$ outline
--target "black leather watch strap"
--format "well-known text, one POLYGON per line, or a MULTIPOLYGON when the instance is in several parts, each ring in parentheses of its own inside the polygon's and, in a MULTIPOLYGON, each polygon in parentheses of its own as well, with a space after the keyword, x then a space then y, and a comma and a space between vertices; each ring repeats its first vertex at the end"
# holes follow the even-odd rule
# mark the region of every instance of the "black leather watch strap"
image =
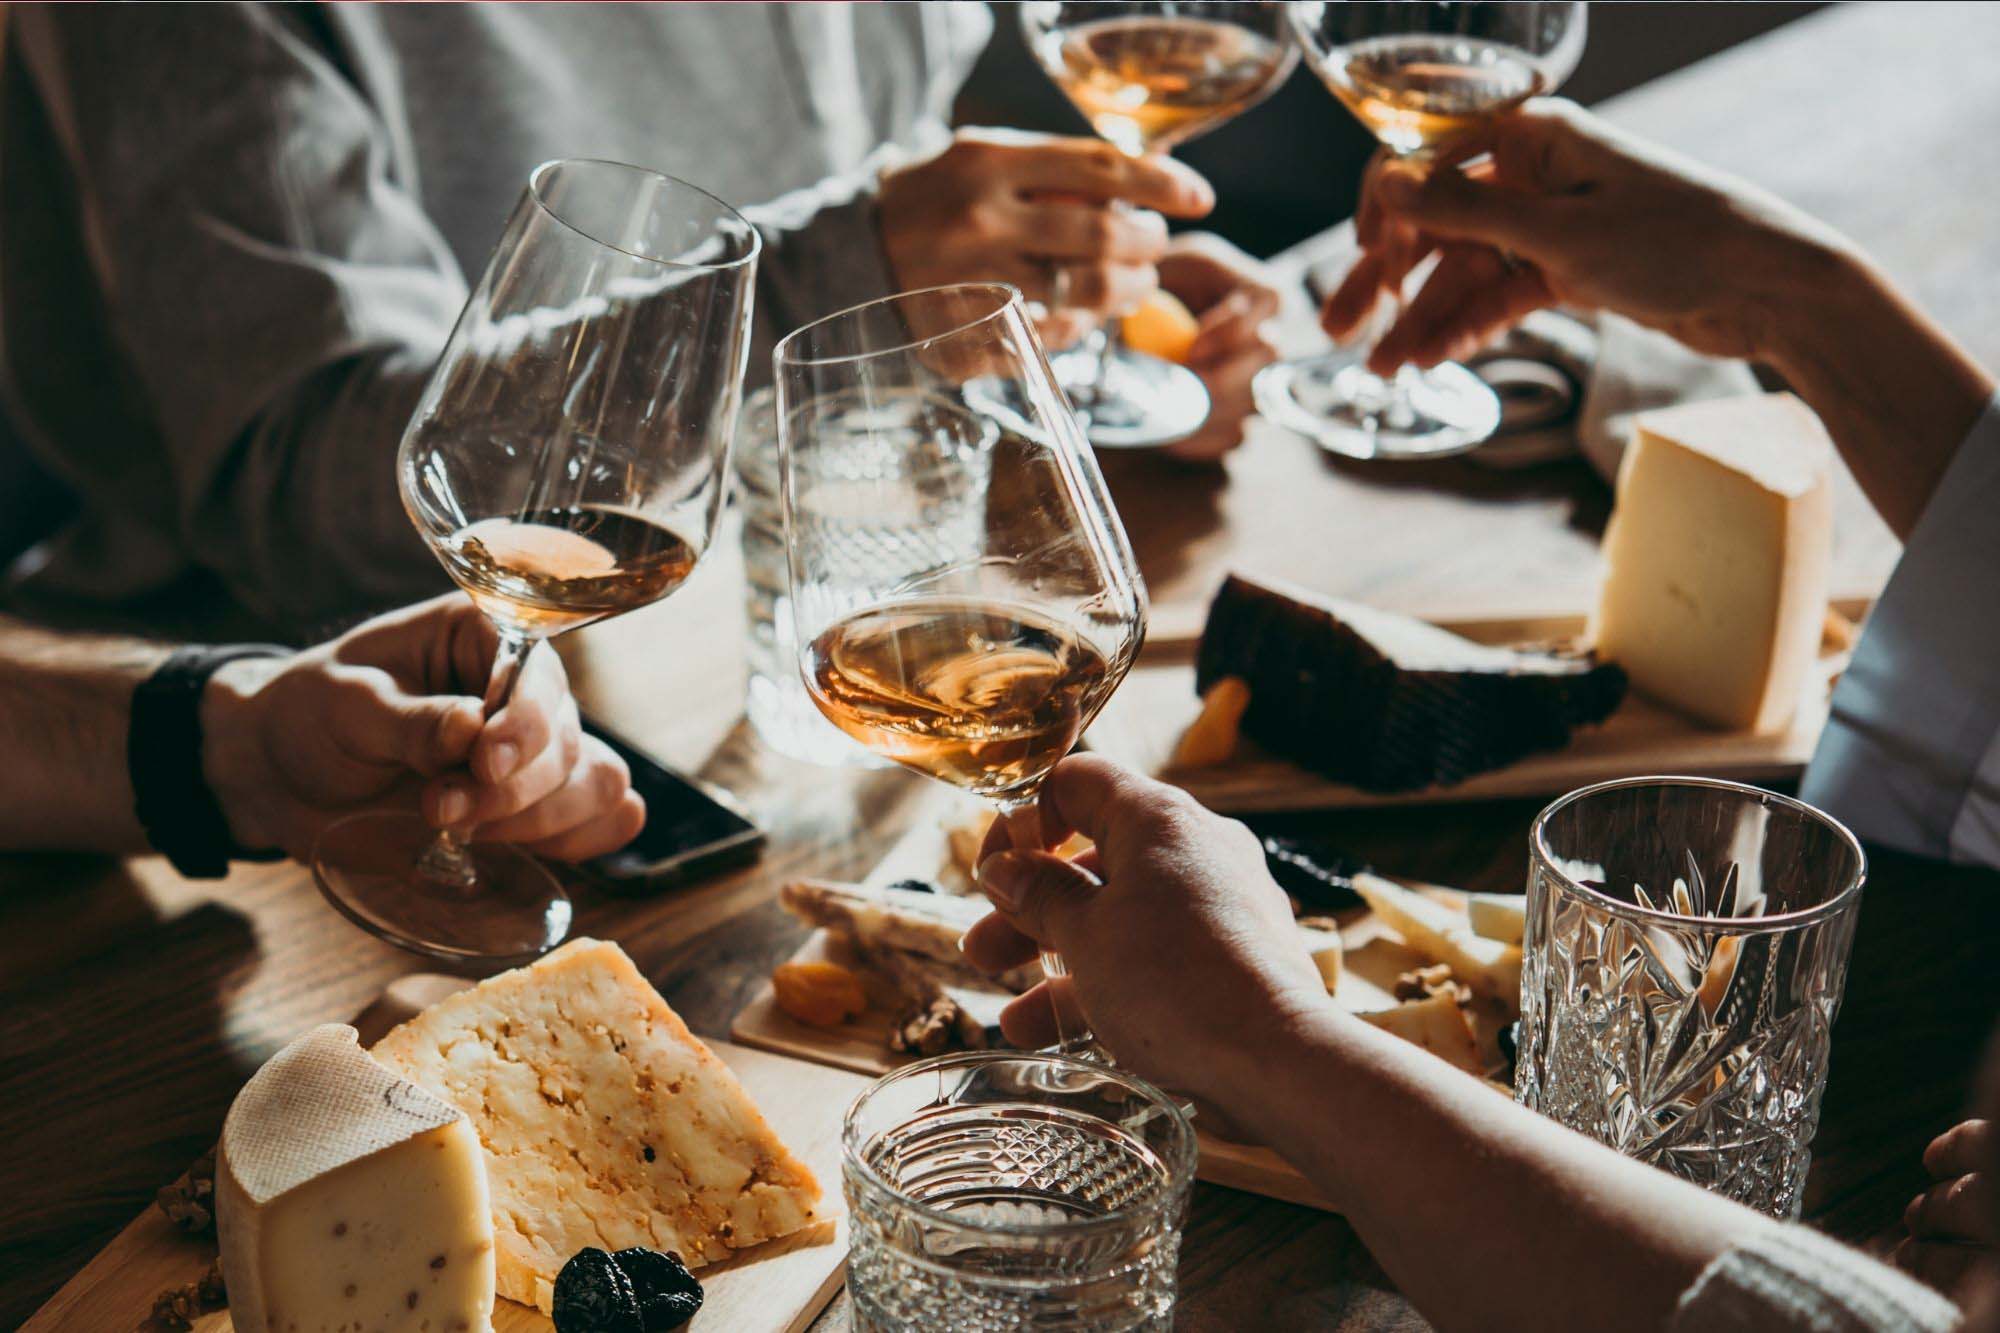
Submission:
POLYGON ((217 669, 241 658, 290 655, 289 649, 271 645, 188 646, 177 650, 134 692, 129 722, 127 756, 136 814, 152 846, 166 857, 184 877, 219 878, 226 874, 230 859, 276 859, 280 852, 248 852, 236 846, 203 770, 203 737, 200 707, 206 684, 217 669))

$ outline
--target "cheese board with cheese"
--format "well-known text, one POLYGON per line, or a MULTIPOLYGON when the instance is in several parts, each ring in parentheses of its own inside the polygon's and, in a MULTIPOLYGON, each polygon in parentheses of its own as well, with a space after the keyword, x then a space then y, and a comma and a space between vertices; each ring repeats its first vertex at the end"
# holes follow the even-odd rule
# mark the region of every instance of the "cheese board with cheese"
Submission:
POLYGON ((1815 417, 1789 394, 1690 403, 1639 416, 1622 466, 1618 500, 1603 538, 1604 571, 1591 613, 1467 617, 1426 621, 1242 572, 1228 575, 1213 599, 1198 640, 1156 641, 1088 729, 1086 744, 1116 761, 1175 783, 1222 812, 1306 810, 1554 795, 1606 779, 1668 773, 1764 781, 1795 777, 1812 755, 1869 598, 1830 595, 1833 449, 1815 417))
MULTIPOLYGON (((851 885, 806 881, 785 886, 781 902, 816 929, 733 1021, 730 1037, 741 1044, 868 1075, 883 1074, 921 1056, 1002 1043, 995 1025, 1006 1001, 1040 977, 1034 967, 995 981, 972 975, 958 955, 956 939, 988 910, 972 887, 969 871, 992 813, 956 794, 942 794, 864 880, 851 885)), ((1328 915, 1326 899, 1301 905, 1300 938, 1337 1001, 1359 1016, 1496 1085, 1496 1095, 1510 1095, 1503 1031, 1518 1017, 1521 899, 1514 895, 1471 895, 1436 886, 1413 886, 1364 872, 1330 875, 1353 904, 1328 915)), ((1203 1129, 1198 1116, 1200 1180, 1330 1211, 1325 1199, 1277 1153, 1203 1129)), ((1072 855, 1087 843, 1058 849, 1072 855)))
POLYGON ((564 1299, 585 1290, 578 1250, 618 1269, 638 1300, 660 1273, 699 1290, 670 1292, 687 1329, 795 1333, 809 1325, 842 1285, 846 1252, 837 1114, 868 1082, 851 1072, 692 1037, 616 946, 581 939, 536 964, 474 986, 459 978, 421 974, 396 981, 352 1026, 326 1025, 300 1036, 255 1074, 233 1106, 218 1151, 148 1208, 26 1322, 29 1333, 74 1329, 191 1329, 199 1333, 248 1333, 278 1328, 395 1327, 561 1333, 564 1299), (218 1228, 229 1305, 218 1307, 218 1228), (189 1184, 212 1171, 213 1194, 189 1184))

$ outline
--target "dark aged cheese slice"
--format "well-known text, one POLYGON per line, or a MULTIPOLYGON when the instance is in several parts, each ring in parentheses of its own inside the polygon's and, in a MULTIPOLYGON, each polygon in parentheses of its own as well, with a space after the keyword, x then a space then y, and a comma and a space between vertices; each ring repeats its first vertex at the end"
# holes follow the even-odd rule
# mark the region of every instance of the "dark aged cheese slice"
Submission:
POLYGON ((1623 697, 1626 677, 1617 667, 1579 656, 1513 650, 1479 644, 1409 617, 1230 576, 1211 605, 1198 656, 1197 691, 1228 675, 1242 677, 1251 688, 1242 730, 1266 750, 1368 791, 1395 792, 1443 786, 1565 744, 1575 728, 1609 717, 1623 697))
POLYGON ((239 1093, 225 1121, 217 1162, 217 1223, 233 1324, 238 1333, 328 1333, 356 1329, 403 1333, 489 1333, 496 1291, 492 1220, 481 1147, 464 1114, 369 1058, 350 1027, 329 1024, 306 1033, 271 1058, 239 1093))
POLYGON ((528 966, 504 973, 439 1003, 388 1034, 372 1050, 378 1059, 466 1113, 485 1148, 493 1208, 499 1294, 550 1312, 556 1275, 578 1249, 642 1247, 679 1253, 691 1267, 726 1258, 732 1251, 796 1232, 818 1220, 820 1189, 809 1170, 780 1142, 729 1069, 697 1040, 616 944, 579 938, 528 966))

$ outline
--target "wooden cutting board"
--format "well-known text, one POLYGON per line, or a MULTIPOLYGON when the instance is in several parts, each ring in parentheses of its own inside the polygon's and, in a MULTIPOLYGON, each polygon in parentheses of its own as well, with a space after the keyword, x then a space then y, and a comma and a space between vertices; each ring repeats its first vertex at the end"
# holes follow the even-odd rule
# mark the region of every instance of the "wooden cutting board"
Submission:
MULTIPOLYGON (((742 1253, 728 1262, 698 1270, 706 1292, 703 1309, 687 1327, 695 1333, 797 1333, 809 1325, 843 1284, 847 1219, 839 1215, 822 1226, 742 1253)), ((23 1325, 23 1333, 120 1333, 140 1327, 158 1293, 199 1279, 216 1254, 213 1239, 194 1239, 174 1229, 157 1208, 149 1207, 23 1325)), ((807 1063, 719 1041, 708 1046, 734 1071, 779 1136, 815 1171, 832 1210, 840 1212, 840 1121, 842 1112, 870 1080, 824 1063, 807 1063)), ((355 1022, 367 1044, 424 1007, 470 984, 460 978, 418 973, 395 982, 355 1022)), ((553 1333, 553 1322, 532 1308, 501 1299, 492 1325, 497 1333, 553 1333)), ((195 1333, 227 1333, 234 1328, 225 1310, 199 1318, 195 1333)))
MULTIPOLYGON (((1232 761, 1195 769, 1177 769, 1168 762, 1181 736, 1201 708, 1195 689, 1194 644, 1184 640, 1151 643, 1085 735, 1089 749, 1182 787, 1212 809, 1231 814, 1349 808, 1551 796, 1601 781, 1644 774, 1674 774, 1765 781, 1796 777, 1810 758, 1825 723, 1832 684, 1846 664, 1847 644, 1828 641, 1823 648, 1797 715, 1787 730, 1766 734, 1713 731, 1633 691, 1604 724, 1579 730, 1564 749, 1532 756, 1450 786, 1389 795, 1372 793, 1317 775, 1288 760, 1267 755, 1246 739, 1232 761)), ((1581 615, 1440 620, 1438 625, 1477 642, 1502 646, 1576 640, 1586 629, 1581 615)), ((1854 623, 1867 613, 1866 600, 1844 599, 1834 609, 1854 623)))

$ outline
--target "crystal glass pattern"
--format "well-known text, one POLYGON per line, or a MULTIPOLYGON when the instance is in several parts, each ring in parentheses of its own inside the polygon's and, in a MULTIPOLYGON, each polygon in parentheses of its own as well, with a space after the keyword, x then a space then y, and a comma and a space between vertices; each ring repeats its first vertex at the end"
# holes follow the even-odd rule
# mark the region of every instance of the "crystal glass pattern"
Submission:
POLYGON ((1604 784, 1569 794, 1542 811, 1531 833, 1517 1100, 1638 1159, 1781 1219, 1797 1217, 1828 1069, 1830 1034, 1842 993, 1865 869, 1862 849, 1845 827, 1804 803, 1740 784, 1694 778, 1642 778, 1604 784))
POLYGON ((995 1333, 999 1330, 1068 1330, 1113 1333, 1171 1328, 1180 1235, 1196 1162, 1193 1128, 1183 1110, 1153 1085, 1095 1063, 1058 1055, 987 1052, 946 1056, 912 1065, 877 1082, 850 1108, 844 1124, 844 1189, 852 1220, 848 1278, 859 1333, 995 1333))

